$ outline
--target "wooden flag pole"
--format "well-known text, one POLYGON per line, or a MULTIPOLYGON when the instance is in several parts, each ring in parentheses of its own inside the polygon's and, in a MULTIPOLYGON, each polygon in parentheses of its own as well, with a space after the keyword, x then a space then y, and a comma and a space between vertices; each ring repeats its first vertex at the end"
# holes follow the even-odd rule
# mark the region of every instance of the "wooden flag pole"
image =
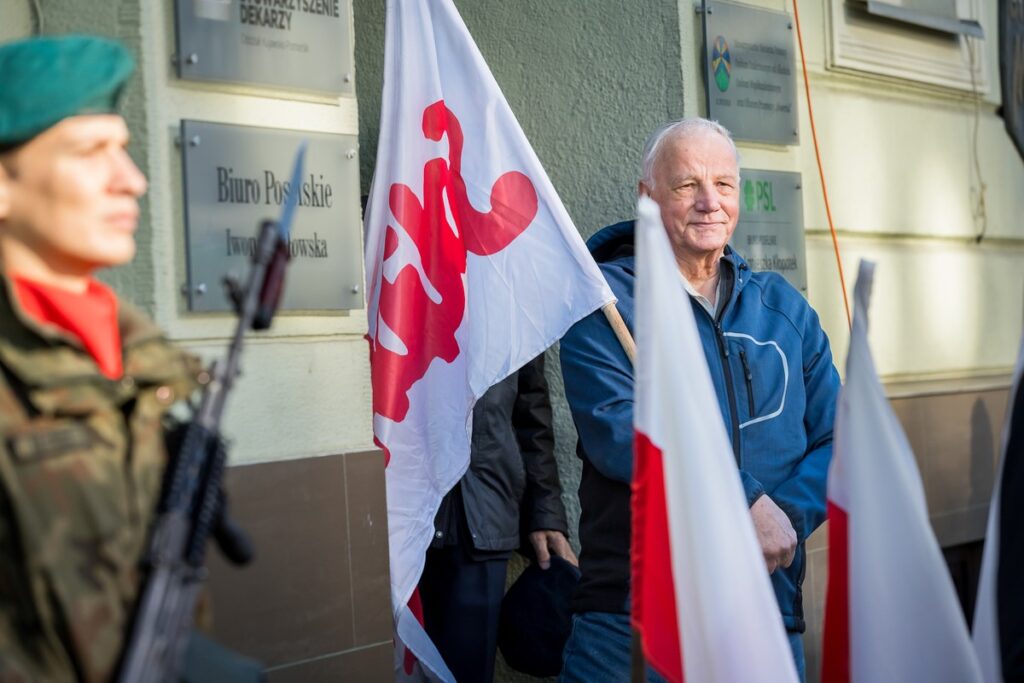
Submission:
POLYGON ((635 627, 632 628, 631 657, 631 683, 646 683, 646 664, 643 652, 641 634, 635 627))
MULTIPOLYGON (((620 313, 614 303, 608 303, 601 308, 630 362, 635 367, 636 346, 635 342, 626 325, 620 313)), ((643 683, 646 679, 646 664, 643 653, 641 636, 636 629, 632 629, 631 654, 631 683, 643 683)))
POLYGON ((602 310, 629 360, 631 365, 635 365, 636 348, 635 343, 623 319, 614 302, 603 305, 602 310))

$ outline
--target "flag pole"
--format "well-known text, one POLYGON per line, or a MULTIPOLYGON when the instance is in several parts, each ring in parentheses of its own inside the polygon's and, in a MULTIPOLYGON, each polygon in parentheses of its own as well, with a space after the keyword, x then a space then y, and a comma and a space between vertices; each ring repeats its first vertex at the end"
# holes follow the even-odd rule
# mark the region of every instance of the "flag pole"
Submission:
POLYGON ((632 366, 635 365, 636 348, 635 343, 623 319, 614 302, 603 305, 602 310, 632 366))
POLYGON ((632 629, 631 654, 631 683, 646 683, 646 664, 643 653, 642 640, 640 633, 634 626, 632 629))
MULTIPOLYGON (((631 364, 635 365, 636 348, 635 342, 614 302, 610 302, 601 308, 631 364)), ((642 640, 636 628, 632 628, 631 653, 631 683, 644 683, 646 666, 642 646, 642 640)))

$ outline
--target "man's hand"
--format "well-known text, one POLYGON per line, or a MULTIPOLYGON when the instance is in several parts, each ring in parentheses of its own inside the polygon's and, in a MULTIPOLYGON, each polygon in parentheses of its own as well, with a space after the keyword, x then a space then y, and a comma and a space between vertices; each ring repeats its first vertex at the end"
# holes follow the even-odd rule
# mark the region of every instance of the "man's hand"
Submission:
POLYGON ((564 534, 560 531, 546 530, 530 532, 528 537, 536 555, 540 567, 545 570, 550 567, 550 554, 558 555, 573 565, 578 567, 578 560, 564 534))
POLYGON ((774 502, 768 495, 761 495, 750 508, 758 540, 770 575, 780 566, 788 567, 793 563, 797 545, 797 535, 788 517, 774 502))

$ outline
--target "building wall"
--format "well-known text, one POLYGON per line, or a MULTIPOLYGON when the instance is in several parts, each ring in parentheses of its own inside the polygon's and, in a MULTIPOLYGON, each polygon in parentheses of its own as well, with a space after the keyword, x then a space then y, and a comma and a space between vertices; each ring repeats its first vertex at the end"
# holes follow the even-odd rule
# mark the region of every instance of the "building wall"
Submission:
MULTIPOLYGON (((850 290, 859 257, 878 261, 870 343, 894 405, 917 453, 936 531, 944 547, 980 539, 997 455, 1008 380, 1024 316, 1023 166, 999 120, 995 2, 976 3, 987 37, 979 53, 981 94, 901 77, 899 60, 887 76, 857 70, 843 60, 836 31, 841 0, 823 0, 800 5, 817 125, 850 290)), ((339 315, 280 317, 272 331, 248 345, 243 377, 229 407, 226 430, 234 442, 229 487, 238 515, 254 535, 261 560, 242 572, 213 563, 211 589, 218 637, 272 666, 272 680, 323 680, 338 672, 354 680, 385 680, 391 661, 382 461, 372 448, 365 312, 339 315)), ((582 235, 633 214, 640 147, 649 131, 665 120, 703 113, 699 18, 686 0, 637 3, 456 0, 456 4, 582 235)), ((140 254, 132 265, 104 275, 121 294, 148 309, 173 338, 208 359, 221 352, 232 325, 230 316, 188 314, 179 291, 185 274, 180 154, 174 141, 181 118, 359 135, 361 194, 367 194, 375 160, 383 57, 384 1, 353 0, 357 98, 283 98, 273 90, 190 84, 177 80, 169 61, 175 45, 172 3, 13 0, 0 5, 0 38, 26 35, 39 27, 32 6, 41 7, 45 32, 93 32, 117 36, 133 47, 141 66, 127 93, 125 113, 134 135, 130 151, 151 180, 138 236, 140 254)), ((807 109, 801 94, 799 146, 739 145, 745 167, 802 172, 810 297, 832 341, 837 364, 843 364, 848 335, 814 160, 807 109)), ((578 514, 575 433, 564 401, 556 354, 549 353, 564 499, 574 519, 578 514)), ((827 533, 812 538, 807 587, 809 672, 814 680, 827 555, 827 533)), ((880 44, 897 46, 907 38, 890 25, 880 44)), ((784 0, 759 0, 754 6, 793 12, 784 0)))
MULTIPOLYGON (((879 261, 870 337, 880 374, 888 379, 925 380, 1006 373, 1014 361, 1024 313, 1024 227, 1018 219, 1024 201, 1018 191, 1024 181, 1024 166, 995 112, 999 102, 996 3, 983 3, 981 18, 987 37, 980 47, 980 94, 832 67, 836 46, 829 36, 837 17, 829 2, 802 4, 814 106, 835 224, 839 229, 849 287, 860 257, 879 261), (978 215, 977 200, 984 186, 984 219, 978 215), (984 229, 980 244, 973 238, 984 229)), ((845 356, 845 336, 834 265, 810 138, 806 106, 802 105, 801 140, 794 169, 803 173, 812 303, 818 308, 840 359, 845 356)))

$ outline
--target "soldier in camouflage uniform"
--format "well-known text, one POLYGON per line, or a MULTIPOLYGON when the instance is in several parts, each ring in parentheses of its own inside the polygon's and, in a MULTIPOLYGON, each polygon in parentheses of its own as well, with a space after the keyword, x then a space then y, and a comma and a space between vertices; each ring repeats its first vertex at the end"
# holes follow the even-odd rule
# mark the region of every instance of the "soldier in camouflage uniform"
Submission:
POLYGON ((197 361, 172 347, 152 323, 91 277, 96 269, 125 263, 133 257, 139 198, 146 189, 146 180, 125 151, 129 133, 122 118, 114 113, 118 96, 133 69, 133 58, 118 44, 94 37, 39 38, 0 46, 0 681, 106 681, 116 669, 139 587, 139 563, 158 495, 166 456, 163 421, 170 406, 194 392, 201 375, 197 361))

